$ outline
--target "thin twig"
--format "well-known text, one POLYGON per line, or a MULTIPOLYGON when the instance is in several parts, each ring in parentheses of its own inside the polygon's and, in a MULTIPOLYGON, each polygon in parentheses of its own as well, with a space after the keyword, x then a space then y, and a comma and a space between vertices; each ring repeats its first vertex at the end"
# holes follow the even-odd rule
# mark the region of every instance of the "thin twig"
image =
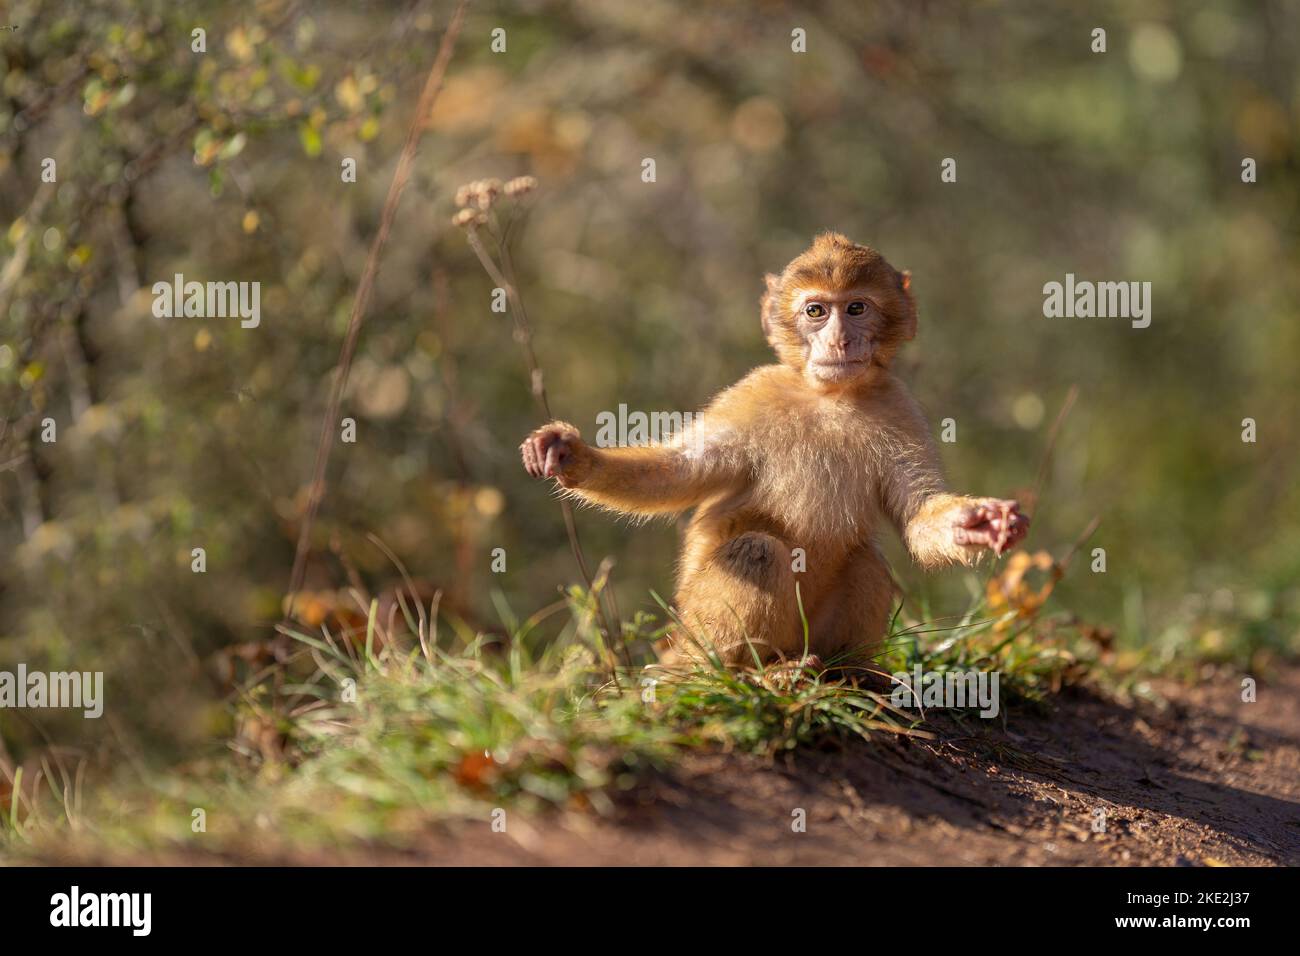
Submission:
POLYGON ((1066 553, 1057 563, 1063 573, 1068 567, 1074 556, 1083 545, 1089 540, 1099 527, 1101 522, 1101 515, 1096 515, 1091 520, 1066 553))
POLYGON ((1077 383, 1071 385, 1061 409, 1049 430, 1045 447, 1033 488, 1028 498, 1028 506, 1032 512, 1037 512, 1042 491, 1051 462, 1056 442, 1063 424, 1078 398, 1079 388, 1077 383))
MULTIPOLYGON (((1079 388, 1077 383, 1071 385, 1061 409, 1049 430, 1033 488, 1025 498, 1025 505, 1032 515, 1038 513, 1043 488, 1052 459, 1056 442, 1063 424, 1078 398, 1079 388)), ((998 565, 996 558, 984 579, 982 591, 986 591, 989 583, 995 575, 998 565)))
POLYGON ((460 0, 451 18, 418 101, 415 115, 410 125, 382 211, 380 225, 370 249, 354 301, 343 348, 338 362, 322 427, 312 474, 307 506, 298 538, 284 622, 288 622, 292 616, 297 595, 303 583, 313 528, 324 493, 326 469, 334 441, 339 410, 360 331, 371 295, 381 256, 395 218, 398 203, 411 173, 419 140, 441 90, 462 24, 468 0, 460 0))
MULTIPOLYGON (((515 281, 513 265, 504 237, 498 242, 503 264, 500 269, 484 245, 475 226, 471 223, 466 230, 469 244, 492 281, 506 291, 517 330, 517 337, 523 347, 530 375, 530 391, 547 421, 554 419, 545 387, 544 376, 537 359, 533 345, 531 326, 515 281)), ((612 620, 603 600, 603 593, 594 593, 594 580, 585 558, 571 504, 566 498, 559 502, 572 552, 588 591, 594 595, 601 624, 605 632, 611 657, 617 644, 622 650, 625 663, 631 668, 629 653, 622 639, 621 628, 615 630, 614 623, 620 620, 616 614, 612 620)), ((614 685, 619 686, 616 664, 610 668, 614 685)))

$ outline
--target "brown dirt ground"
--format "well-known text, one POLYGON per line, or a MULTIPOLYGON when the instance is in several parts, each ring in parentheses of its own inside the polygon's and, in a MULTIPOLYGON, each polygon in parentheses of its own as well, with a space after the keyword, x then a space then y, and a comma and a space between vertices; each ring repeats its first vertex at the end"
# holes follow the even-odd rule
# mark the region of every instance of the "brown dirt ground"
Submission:
MULTIPOLYGON (((1044 714, 1014 710, 1003 721, 940 722, 933 741, 903 738, 854 743, 834 752, 803 752, 776 761, 723 753, 693 755, 669 775, 657 776, 623 797, 610 818, 572 812, 526 820, 511 814, 505 834, 493 833, 486 823, 440 825, 401 850, 370 846, 331 852, 252 851, 252 856, 134 858, 130 863, 325 863, 469 865, 1278 865, 1300 865, 1300 667, 1290 667, 1259 687, 1257 703, 1242 703, 1238 679, 1217 676, 1196 687, 1158 684, 1167 706, 1123 705, 1082 690, 1065 691, 1044 714), (792 812, 806 810, 806 833, 792 832, 792 812), (1105 811, 1105 832, 1092 831, 1098 809, 1105 811)), ((82 857, 48 862, 91 862, 82 857)))
POLYGON ((1257 703, 1242 703, 1239 681, 1220 677, 1197 687, 1158 685, 1169 706, 1124 706, 1086 692, 1067 691, 1047 714, 1011 713, 1005 727, 939 725, 935 741, 903 739, 853 745, 837 753, 808 753, 776 762, 730 755, 695 756, 674 776, 656 781, 630 798, 615 821, 567 818, 510 825, 510 840, 482 825, 432 837, 412 854, 422 862, 458 864, 555 864, 1212 865, 1300 865, 1300 668, 1290 668, 1259 688, 1257 703), (806 810, 807 832, 792 832, 792 810, 806 810), (1092 831, 1096 810, 1105 810, 1105 833, 1092 831))

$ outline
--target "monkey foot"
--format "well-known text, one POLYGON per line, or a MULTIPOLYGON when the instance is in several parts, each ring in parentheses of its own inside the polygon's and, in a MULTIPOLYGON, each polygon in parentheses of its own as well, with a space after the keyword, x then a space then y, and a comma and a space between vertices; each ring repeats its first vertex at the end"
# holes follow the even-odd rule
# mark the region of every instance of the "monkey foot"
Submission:
POLYGON ((796 685, 799 681, 815 678, 825 671, 825 665, 817 654, 809 654, 801 659, 774 662, 766 666, 763 673, 773 684, 783 689, 788 689, 796 685))

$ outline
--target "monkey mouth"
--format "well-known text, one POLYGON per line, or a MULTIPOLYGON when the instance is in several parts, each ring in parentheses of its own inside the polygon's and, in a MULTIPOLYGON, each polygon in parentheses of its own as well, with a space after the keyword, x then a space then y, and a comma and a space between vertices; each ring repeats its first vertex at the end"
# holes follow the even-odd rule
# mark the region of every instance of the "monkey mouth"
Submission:
POLYGON ((822 359, 814 361, 815 366, 823 368, 838 369, 849 368, 868 364, 869 358, 858 358, 856 359, 822 359))

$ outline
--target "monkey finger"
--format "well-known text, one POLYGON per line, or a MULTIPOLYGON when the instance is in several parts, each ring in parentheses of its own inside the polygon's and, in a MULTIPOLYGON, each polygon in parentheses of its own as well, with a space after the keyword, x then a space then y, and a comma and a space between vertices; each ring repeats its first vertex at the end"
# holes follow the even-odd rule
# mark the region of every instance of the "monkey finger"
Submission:
POLYGON ((1004 531, 1008 534, 1022 537, 1027 533, 1029 526, 1029 521, 1025 516, 1017 514, 1011 514, 1006 519, 995 522, 997 528, 1004 531))
POLYGON ((548 450, 553 443, 553 438, 543 431, 539 431, 530 440, 536 478, 548 477, 547 466, 547 458, 548 450))
POLYGON ((535 434, 531 441, 533 453, 535 460, 538 477, 544 477, 547 450, 549 446, 549 441, 548 436, 544 433, 535 434))
POLYGON ((973 527, 956 526, 953 531, 955 544, 977 547, 991 546, 995 541, 995 534, 987 526, 987 525, 973 527))
POLYGON ((1005 532, 1020 525, 1013 516, 996 516, 988 521, 987 525, 990 530, 999 533, 1005 532))
POLYGON ((522 451, 524 463, 526 470, 531 477, 538 478, 542 477, 537 451, 531 438, 523 443, 522 447, 522 451))
POLYGON ((988 520, 1004 517, 1016 510, 1018 506, 1014 500, 987 498, 979 500, 974 507, 974 511, 988 520))
POLYGON ((1018 544, 1027 536, 1028 530, 1027 524, 1021 523, 1011 523, 1007 528, 1005 533, 999 542, 1000 546, 998 550, 999 555, 1012 548, 1018 544))
POLYGON ((547 477, 552 477, 559 473, 567 456, 567 450, 562 442, 557 441, 549 446, 546 452, 544 472, 547 477))

